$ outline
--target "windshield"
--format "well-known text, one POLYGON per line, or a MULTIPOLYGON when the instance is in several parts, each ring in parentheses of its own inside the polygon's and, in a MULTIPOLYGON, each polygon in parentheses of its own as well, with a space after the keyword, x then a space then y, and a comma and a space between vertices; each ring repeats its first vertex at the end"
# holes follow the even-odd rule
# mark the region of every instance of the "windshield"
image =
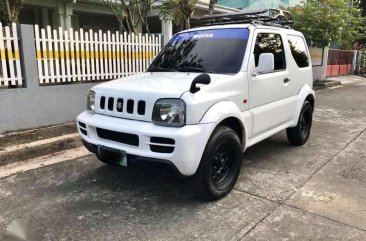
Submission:
POLYGON ((152 72, 181 71, 179 72, 201 72, 225 74, 231 74, 239 72, 241 67, 247 43, 249 33, 248 29, 239 28, 235 29, 223 29, 203 30, 187 32, 178 34, 173 37, 162 50, 150 66, 147 71, 152 72))

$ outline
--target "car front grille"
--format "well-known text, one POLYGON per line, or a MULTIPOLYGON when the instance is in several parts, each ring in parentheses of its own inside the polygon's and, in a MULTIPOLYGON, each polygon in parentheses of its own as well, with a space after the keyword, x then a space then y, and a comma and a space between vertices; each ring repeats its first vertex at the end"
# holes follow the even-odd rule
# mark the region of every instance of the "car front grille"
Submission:
POLYGON ((99 110, 101 113, 120 117, 124 117, 134 119, 142 119, 142 121, 145 117, 147 104, 146 104, 145 100, 134 99, 128 98, 115 97, 105 96, 101 96, 98 103, 96 104, 99 104, 99 110), (135 117, 136 118, 131 118, 131 116, 135 117))

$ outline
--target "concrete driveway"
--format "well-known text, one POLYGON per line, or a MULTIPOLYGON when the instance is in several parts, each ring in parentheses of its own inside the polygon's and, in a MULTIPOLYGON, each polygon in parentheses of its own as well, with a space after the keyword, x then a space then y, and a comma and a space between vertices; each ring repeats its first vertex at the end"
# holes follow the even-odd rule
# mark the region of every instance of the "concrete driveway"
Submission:
POLYGON ((5 229, 10 222, 17 218, 27 218, 33 220, 40 228, 45 240, 228 240, 366 240, 366 82, 358 82, 343 87, 318 92, 314 122, 311 138, 305 146, 295 147, 288 144, 285 133, 281 133, 252 147, 243 155, 244 161, 241 175, 234 191, 227 197, 217 202, 205 203, 194 196, 188 180, 161 174, 157 168, 131 169, 109 167, 102 164, 91 155, 9 176, 0 179, 0 241, 4 236, 5 229))

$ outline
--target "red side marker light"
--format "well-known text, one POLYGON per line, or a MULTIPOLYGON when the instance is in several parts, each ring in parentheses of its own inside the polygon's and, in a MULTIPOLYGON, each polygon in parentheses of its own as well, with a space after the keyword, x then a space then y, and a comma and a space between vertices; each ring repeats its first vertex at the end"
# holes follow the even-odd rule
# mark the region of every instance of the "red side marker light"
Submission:
POLYGON ((247 99, 243 99, 243 103, 246 104, 247 103, 247 99))

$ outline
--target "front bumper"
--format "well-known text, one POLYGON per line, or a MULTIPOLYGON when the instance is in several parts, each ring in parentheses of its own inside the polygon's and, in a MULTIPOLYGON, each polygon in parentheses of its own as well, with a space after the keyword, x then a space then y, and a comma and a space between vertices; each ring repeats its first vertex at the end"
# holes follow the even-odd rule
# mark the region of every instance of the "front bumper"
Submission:
POLYGON ((194 174, 198 167, 207 142, 212 132, 215 127, 214 123, 190 125, 178 128, 158 126, 150 122, 135 121, 97 114, 91 114, 85 111, 77 117, 78 131, 84 141, 94 145, 102 145, 107 147, 125 151, 130 155, 138 156, 152 159, 165 160, 173 164, 182 175, 189 176, 194 174), (98 135, 97 128, 120 133, 133 134, 138 136, 138 143, 134 145, 125 144, 120 142, 102 138, 98 135), (155 152, 151 150, 151 137, 168 138, 174 140, 174 144, 164 145, 166 146, 175 147, 171 153, 165 153, 155 152))

